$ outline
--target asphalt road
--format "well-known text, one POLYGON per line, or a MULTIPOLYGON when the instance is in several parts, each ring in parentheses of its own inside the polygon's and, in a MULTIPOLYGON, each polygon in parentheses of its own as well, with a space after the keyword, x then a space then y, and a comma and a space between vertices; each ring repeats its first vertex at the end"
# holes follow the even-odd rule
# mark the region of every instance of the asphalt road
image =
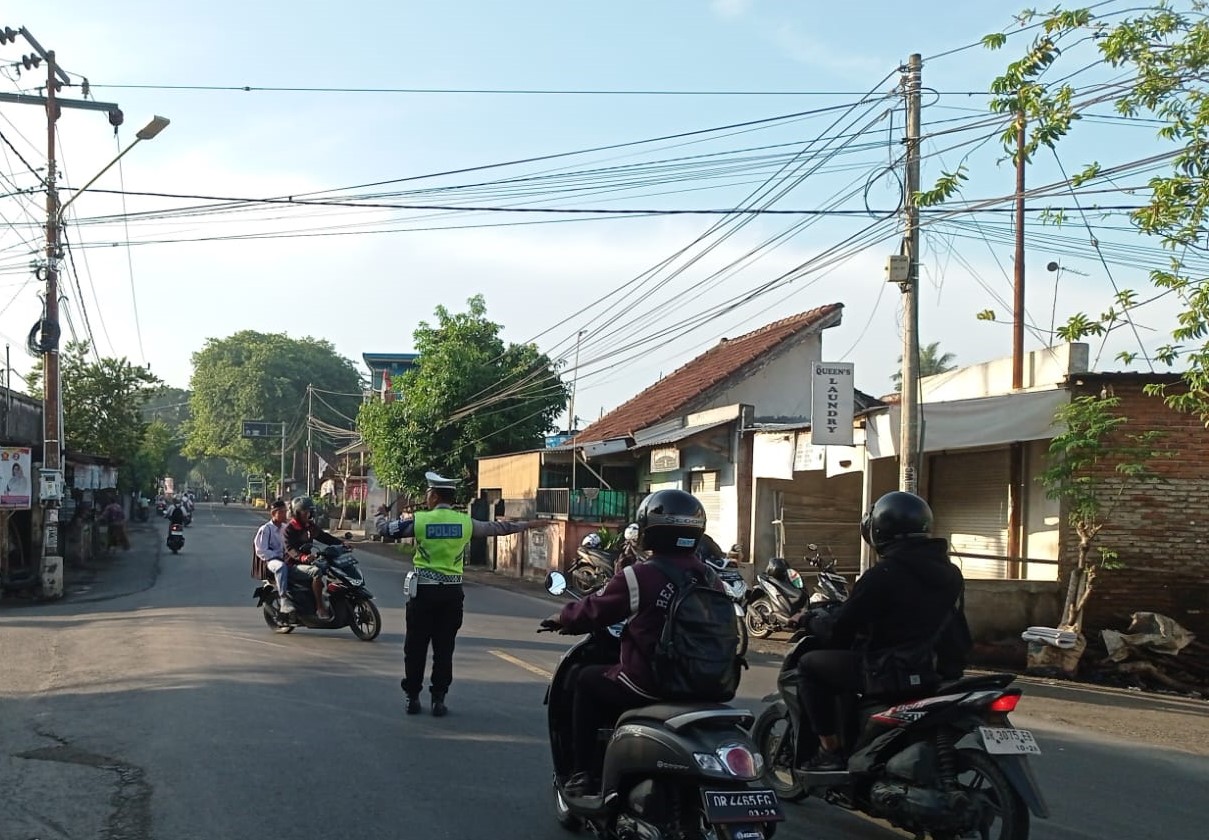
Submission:
MULTIPOLYGON (((135 530, 135 549, 85 590, 58 604, 3 603, 0 619, 0 840, 250 839, 282 834, 331 838, 492 838, 496 840, 553 840, 567 835, 552 821, 542 699, 546 678, 568 640, 533 633, 537 621, 558 606, 555 600, 488 586, 468 586, 466 621, 458 641, 449 717, 403 716, 399 687, 403 620, 402 563, 364 550, 358 556, 385 619, 383 634, 374 643, 359 642, 350 631, 271 633, 251 599, 250 538, 262 516, 246 508, 200 505, 183 554, 154 556, 167 526, 135 530)), ((1035 823, 1032 837, 1046 840, 1116 837, 1180 839, 1203 838, 1209 809, 1209 758, 1120 741, 1027 715, 1027 694, 1015 722, 1036 730, 1045 753, 1034 763, 1055 811, 1051 820, 1035 823)), ((882 840, 903 835, 816 801, 788 807, 789 821, 777 837, 882 840)), ((757 711, 776 674, 770 661, 748 671, 739 702, 757 711)))

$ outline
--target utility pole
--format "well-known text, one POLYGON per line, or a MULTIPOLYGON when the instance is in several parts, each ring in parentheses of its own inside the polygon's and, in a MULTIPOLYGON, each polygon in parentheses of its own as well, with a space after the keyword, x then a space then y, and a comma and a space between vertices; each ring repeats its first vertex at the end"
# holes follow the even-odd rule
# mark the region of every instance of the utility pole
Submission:
POLYGON ((908 261, 908 278, 901 286, 903 297, 903 338, 902 351, 899 459, 899 490, 916 493, 918 485, 917 467, 919 443, 918 341, 918 300, 920 235, 917 196, 920 186, 921 82, 922 58, 920 54, 911 54, 904 81, 907 104, 906 131, 906 211, 907 229, 904 245, 908 261))
MULTIPOLYGON (((575 400, 577 390, 578 372, 581 339, 586 334, 587 330, 580 330, 577 334, 572 390, 569 403, 568 433, 573 435, 576 431, 575 400)), ((575 490, 578 452, 573 445, 572 454, 571 490, 575 490)))
POLYGON ((1016 194, 1015 209, 1015 251, 1014 284, 1012 364, 1012 390, 1019 390, 1023 388, 1025 290, 1025 238, 1024 234, 1025 196, 1025 183, 1026 121, 1024 113, 1020 112, 1017 117, 1016 194))
POLYGON ((307 419, 307 436, 306 483, 306 493, 308 497, 312 495, 311 470, 311 465, 313 460, 312 437, 313 391, 312 387, 309 383, 307 389, 308 408, 307 419))
POLYGON ((280 470, 278 498, 284 499, 286 494, 285 468, 286 438, 286 422, 282 421, 281 426, 280 470))

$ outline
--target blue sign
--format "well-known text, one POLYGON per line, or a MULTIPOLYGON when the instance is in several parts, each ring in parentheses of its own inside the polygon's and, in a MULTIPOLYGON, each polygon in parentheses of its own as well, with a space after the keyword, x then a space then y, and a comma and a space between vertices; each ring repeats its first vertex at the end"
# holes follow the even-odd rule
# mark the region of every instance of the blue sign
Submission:
POLYGON ((463 527, 461 523, 432 523, 426 525, 425 532, 426 539, 461 539, 463 534, 463 527))

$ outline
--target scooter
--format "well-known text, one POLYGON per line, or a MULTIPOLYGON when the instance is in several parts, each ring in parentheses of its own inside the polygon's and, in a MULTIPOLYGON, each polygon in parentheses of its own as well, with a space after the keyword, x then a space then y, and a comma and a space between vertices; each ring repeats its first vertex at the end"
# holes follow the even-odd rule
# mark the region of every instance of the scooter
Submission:
POLYGON ((259 587, 252 593, 268 627, 279 633, 288 634, 301 626, 313 629, 337 629, 348 626, 361 641, 373 641, 381 632, 382 620, 351 549, 338 545, 325 547, 323 551, 315 553, 311 547, 304 547, 312 562, 319 567, 325 592, 328 596, 330 617, 326 620, 318 617, 314 594, 309 584, 289 581, 289 597, 295 608, 294 612, 282 613, 279 608, 279 596, 274 574, 266 572, 259 587))
POLYGON ((767 638, 775 632, 793 629, 790 618, 808 604, 809 594, 804 590, 802 578, 795 570, 789 569, 790 584, 783 582, 763 572, 756 576, 755 586, 749 591, 745 614, 745 623, 750 637, 762 639, 767 638))
POLYGON ((577 559, 568 571, 572 584, 579 593, 587 595, 603 587, 612 578, 619 552, 600 549, 595 549, 580 545, 577 549, 577 559))
POLYGON ((166 544, 173 554, 177 554, 183 548, 185 541, 184 536, 183 525, 178 523, 171 523, 169 529, 166 544))
MULTIPOLYGON (((930 695, 909 700, 852 696, 837 698, 838 719, 844 743, 852 747, 845 771, 810 771, 800 767, 818 750, 818 741, 800 712, 798 662, 816 639, 804 631, 795 635, 778 678, 778 691, 763 698, 771 703, 760 715, 751 731, 764 759, 766 783, 783 799, 794 801, 819 792, 827 802, 884 820, 919 837, 1027 840, 1030 814, 1047 819, 1049 811, 1026 757, 1041 753, 1032 732, 1013 728, 1007 717, 1020 700, 1021 689, 1009 687, 1015 678, 1011 673, 980 676, 943 683, 930 695)), ((826 611, 834 604, 811 608, 826 611)))
POLYGON ((229 504, 230 498, 229 494, 224 493, 222 498, 222 502, 225 507, 229 504))
MULTIPOLYGON (((554 772, 555 817, 564 828, 575 831, 586 825, 596 836, 609 839, 694 837, 757 840, 769 839, 784 815, 776 793, 758 782, 762 771, 761 758, 743 728, 753 721, 752 713, 723 704, 662 703, 623 712, 614 730, 604 730, 601 793, 582 797, 568 796, 562 788, 572 771, 572 698, 579 669, 585 665, 615 663, 619 658, 621 625, 585 635, 562 656, 545 695, 554 772)), ((553 571, 547 575, 547 590, 552 594, 572 593, 563 574, 553 571)))

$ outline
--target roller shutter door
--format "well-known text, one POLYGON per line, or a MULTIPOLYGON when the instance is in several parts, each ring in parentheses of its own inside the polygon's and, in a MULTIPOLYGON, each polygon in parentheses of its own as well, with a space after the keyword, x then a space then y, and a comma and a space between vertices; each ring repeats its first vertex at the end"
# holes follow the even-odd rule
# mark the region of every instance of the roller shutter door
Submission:
POLYGON ((967 578, 1004 579, 1008 577, 1010 459, 1008 449, 939 455, 931 458, 930 501, 935 517, 934 533, 949 540, 952 554, 967 578))

